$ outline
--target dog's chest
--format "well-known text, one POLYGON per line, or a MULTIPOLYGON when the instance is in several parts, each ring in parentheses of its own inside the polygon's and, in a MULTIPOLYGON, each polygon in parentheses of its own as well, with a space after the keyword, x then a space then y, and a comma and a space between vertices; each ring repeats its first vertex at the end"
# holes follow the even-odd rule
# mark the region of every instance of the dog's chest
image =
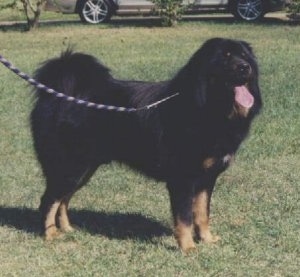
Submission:
POLYGON ((232 162, 234 158, 234 154, 227 154, 221 157, 211 156, 210 156, 206 158, 202 161, 202 167, 205 171, 213 169, 218 169, 218 168, 222 170, 226 169, 232 162))
POLYGON ((229 133, 225 132, 223 133, 219 133, 215 136, 211 136, 206 142, 206 146, 203 150, 205 152, 201 155, 202 159, 202 168, 206 171, 210 170, 223 171, 232 163, 234 159, 234 155, 240 143, 240 137, 235 135, 234 133, 229 133))

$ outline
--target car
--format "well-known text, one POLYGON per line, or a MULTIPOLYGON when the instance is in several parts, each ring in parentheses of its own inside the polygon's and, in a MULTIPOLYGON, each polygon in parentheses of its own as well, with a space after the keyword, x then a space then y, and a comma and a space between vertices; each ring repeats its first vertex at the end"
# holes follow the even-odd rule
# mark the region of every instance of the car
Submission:
MULTIPOLYGON (((99 23, 108 22, 113 15, 134 15, 138 14, 143 15, 150 15, 155 13, 155 5, 153 2, 146 0, 47 0, 45 8, 47 10, 58 11, 64 13, 77 13, 83 22, 95 24, 99 23)), ((281 10, 283 9, 287 1, 281 0, 195 0, 191 5, 190 0, 184 0, 184 3, 189 4, 186 14, 187 13, 220 12, 225 12, 233 14, 238 19, 248 21, 256 21, 262 18, 266 13, 281 10)))

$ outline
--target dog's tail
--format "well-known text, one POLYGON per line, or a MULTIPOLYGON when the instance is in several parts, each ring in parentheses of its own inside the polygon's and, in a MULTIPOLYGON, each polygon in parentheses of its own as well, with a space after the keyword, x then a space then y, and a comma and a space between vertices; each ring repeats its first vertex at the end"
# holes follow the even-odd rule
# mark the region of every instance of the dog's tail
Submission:
MULTIPOLYGON (((105 94, 105 89, 111 78, 108 68, 105 67, 92 56, 80 53, 75 53, 69 50, 62 53, 60 57, 54 58, 43 63, 37 70, 34 77, 37 81, 60 93, 80 99, 95 102, 102 102, 105 94)), ((82 109, 82 106, 77 105, 73 102, 69 102, 64 99, 58 98, 53 95, 48 93, 41 89, 35 88, 35 94, 37 97, 37 101, 32 113, 31 118, 33 124, 41 120, 49 122, 54 120, 75 126, 79 126, 85 123, 92 110, 88 109, 82 109)))
MULTIPOLYGON (((35 73, 35 79, 46 86, 66 95, 77 97, 86 100, 91 100, 101 93, 101 88, 105 87, 106 82, 110 79, 109 69, 104 66, 93 57, 82 53, 75 53, 71 50, 64 51, 60 57, 49 60, 45 62, 40 66, 35 73)), ((37 91, 38 97, 44 97, 45 93, 42 91, 37 91)))

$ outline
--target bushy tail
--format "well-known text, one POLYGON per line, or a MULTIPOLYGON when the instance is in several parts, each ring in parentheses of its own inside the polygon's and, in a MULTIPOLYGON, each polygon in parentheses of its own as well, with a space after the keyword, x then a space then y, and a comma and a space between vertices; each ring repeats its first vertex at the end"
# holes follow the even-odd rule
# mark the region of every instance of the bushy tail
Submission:
MULTIPOLYGON (((71 96, 78 97, 84 99, 92 99, 101 92, 101 89, 110 78, 109 70, 100 63, 92 56, 80 53, 74 53, 70 50, 66 50, 59 58, 54 58, 43 63, 41 67, 36 70, 35 79, 45 85, 61 93, 71 96)), ((39 91, 38 95, 44 95, 43 91, 39 91)))

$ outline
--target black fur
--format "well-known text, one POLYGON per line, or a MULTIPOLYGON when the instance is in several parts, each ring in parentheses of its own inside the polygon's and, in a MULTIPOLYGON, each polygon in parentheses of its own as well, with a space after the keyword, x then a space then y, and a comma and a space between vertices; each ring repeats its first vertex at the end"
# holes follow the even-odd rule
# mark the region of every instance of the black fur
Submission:
MULTIPOLYGON (((261 107, 261 101, 258 83, 258 69, 251 47, 245 42, 216 38, 208 41, 199 49, 173 79, 161 82, 146 82, 118 80, 112 77, 108 69, 91 56, 68 51, 60 57, 48 61, 38 69, 35 77, 44 84, 63 93, 98 103, 137 108, 151 103, 178 92, 179 95, 153 109, 128 114, 108 111, 98 111, 78 106, 39 92, 37 101, 31 115, 32 129, 35 148, 47 182, 47 188, 42 198, 40 208, 44 220, 53 202, 70 196, 88 181, 88 177, 102 164, 115 160, 127 163, 134 168, 154 178, 166 181, 170 195, 172 209, 176 226, 179 222, 188 226, 193 225, 193 213, 192 208, 195 195, 204 190, 208 192, 208 212, 210 198, 217 176, 230 164, 224 157, 229 154, 231 158, 247 134, 252 120, 261 107), (233 88, 245 83, 255 100, 254 104, 244 116, 235 104, 233 88), (239 68, 239 64, 248 64, 249 70, 245 73, 239 68), (212 158, 213 164, 206 164, 207 158, 212 158)), ((185 249, 179 238, 179 245, 185 249)))

